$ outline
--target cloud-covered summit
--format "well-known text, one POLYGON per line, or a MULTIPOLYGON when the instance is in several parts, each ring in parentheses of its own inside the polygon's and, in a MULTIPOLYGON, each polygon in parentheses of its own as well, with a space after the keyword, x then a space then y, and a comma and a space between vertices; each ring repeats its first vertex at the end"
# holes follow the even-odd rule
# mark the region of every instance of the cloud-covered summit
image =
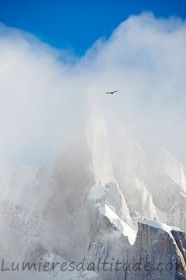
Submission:
POLYGON ((154 157, 159 149, 164 146, 179 158, 186 163, 186 153, 185 149, 186 135, 186 113, 185 109, 186 99, 186 58, 185 54, 186 44, 186 22, 178 18, 162 19, 156 19, 150 12, 137 16, 132 16, 127 20, 121 23, 108 39, 101 38, 86 52, 85 56, 78 58, 69 54, 68 50, 54 50, 30 34, 1 25, 0 32, 0 149, 7 158, 14 163, 21 164, 33 164, 50 163, 70 139, 77 138, 83 133, 88 115, 87 96, 97 94, 100 100, 106 120, 108 131, 113 132, 113 127, 124 123, 127 128, 147 152, 149 158, 154 157), (112 96, 103 95, 106 90, 119 89, 119 94, 112 96))

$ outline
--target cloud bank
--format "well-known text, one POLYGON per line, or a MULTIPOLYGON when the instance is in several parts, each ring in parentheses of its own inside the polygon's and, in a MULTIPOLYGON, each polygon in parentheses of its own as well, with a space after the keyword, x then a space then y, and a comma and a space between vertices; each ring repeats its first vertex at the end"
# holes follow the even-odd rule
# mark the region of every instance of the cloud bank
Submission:
POLYGON ((124 124, 128 131, 140 144, 147 153, 148 157, 153 159, 161 147, 165 147, 186 164, 186 152, 185 148, 186 138, 186 57, 185 53, 186 45, 186 22, 178 18, 162 19, 156 19, 150 12, 137 16, 132 16, 127 20, 121 23, 108 39, 101 38, 80 58, 71 55, 65 50, 55 50, 31 35, 5 26, 0 24, 0 152, 11 162, 15 164, 28 164, 39 165, 44 163, 49 164, 53 161, 68 142, 78 139, 84 132, 89 113, 89 97, 95 95, 99 98, 106 121, 109 133, 114 133, 114 128, 119 125, 124 124), (104 91, 119 89, 119 95, 105 95, 104 91))

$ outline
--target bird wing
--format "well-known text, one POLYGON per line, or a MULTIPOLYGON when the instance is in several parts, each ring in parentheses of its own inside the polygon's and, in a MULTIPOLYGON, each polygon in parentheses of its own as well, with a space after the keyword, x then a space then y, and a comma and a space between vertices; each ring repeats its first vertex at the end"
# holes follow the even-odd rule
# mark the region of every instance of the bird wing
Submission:
POLYGON ((118 92, 120 90, 117 90, 113 91, 105 92, 105 94, 112 94, 118 92))

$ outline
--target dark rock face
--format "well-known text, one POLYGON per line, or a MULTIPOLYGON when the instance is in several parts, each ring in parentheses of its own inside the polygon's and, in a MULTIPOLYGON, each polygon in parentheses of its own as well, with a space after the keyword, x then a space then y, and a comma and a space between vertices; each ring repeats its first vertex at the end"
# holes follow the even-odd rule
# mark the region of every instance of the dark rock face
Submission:
POLYGON ((142 257, 142 265, 143 269, 139 273, 140 277, 139 279, 174 279, 181 279, 186 277, 185 268, 184 252, 185 248, 184 249, 186 238, 185 240, 185 235, 183 232, 175 231, 172 235, 172 231, 168 232, 164 230, 152 225, 147 222, 146 224, 142 223, 139 223, 137 237, 135 245, 135 255, 142 257))
POLYGON ((186 241, 184 233, 176 231, 172 234, 147 224, 139 223, 137 238, 134 245, 130 245, 127 239, 117 232, 113 231, 106 235, 98 236, 94 243, 90 244, 88 252, 89 256, 89 263, 91 261, 95 263, 96 271, 99 275, 97 279, 108 279, 112 280, 116 279, 121 280, 125 279, 130 280, 138 279, 141 280, 147 279, 152 280, 158 280, 156 279, 167 280, 186 279, 185 260, 185 243, 186 241), (100 265, 98 270, 98 261, 100 265))
POLYGON ((171 232, 173 236, 176 243, 177 261, 178 268, 177 271, 177 275, 178 279, 186 279, 186 237, 184 232, 180 231, 172 230, 171 232))

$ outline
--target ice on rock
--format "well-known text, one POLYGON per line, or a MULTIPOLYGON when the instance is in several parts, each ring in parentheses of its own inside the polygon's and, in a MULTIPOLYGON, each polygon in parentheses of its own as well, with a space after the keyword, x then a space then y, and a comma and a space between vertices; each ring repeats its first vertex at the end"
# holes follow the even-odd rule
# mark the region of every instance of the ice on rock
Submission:
POLYGON ((135 216, 142 216, 149 219, 157 219, 156 209, 154 203, 152 196, 149 190, 151 182, 151 171, 144 153, 142 149, 128 134, 124 126, 121 126, 118 130, 115 137, 114 146, 112 150, 112 156, 113 160, 114 172, 116 179, 125 197, 127 204, 129 208, 132 213, 136 213, 135 216))
POLYGON ((86 129, 87 141, 92 154, 93 171, 95 178, 95 182, 98 184, 104 184, 113 180, 114 180, 114 177, 112 167, 112 162, 111 162, 109 146, 107 134, 107 130, 103 117, 99 103, 96 99, 91 107, 91 109, 90 116, 88 121, 86 129))
POLYGON ((123 235, 127 237, 131 245, 134 244, 136 237, 136 231, 130 227, 129 228, 128 224, 121 220, 118 216, 111 208, 111 207, 106 204, 100 207, 100 213, 106 217, 107 217, 110 222, 114 225, 115 229, 122 233, 123 235))
POLYGON ((156 173, 168 175, 167 176, 170 178, 183 189, 184 192, 186 192, 186 169, 181 162, 174 157, 164 148, 163 148, 157 159, 156 163, 155 168, 156 173))
MULTIPOLYGON (((117 183, 115 182, 109 182, 111 183, 107 183, 105 186, 99 185, 94 185, 90 190, 88 198, 89 198, 90 204, 93 207, 101 207, 104 205, 106 205, 110 207, 118 217, 131 227, 134 228, 134 224, 130 216, 129 210, 123 195, 117 183)), ((91 207, 89 207, 90 209, 91 211, 91 207)))
POLYGON ((185 171, 184 166, 167 151, 163 148, 160 154, 157 159, 154 170, 154 180, 151 186, 151 191, 155 203, 157 208, 158 217, 161 221, 166 221, 169 225, 178 227, 186 231, 186 192, 184 191, 185 171), (161 216, 163 212, 163 217, 161 216))
POLYGON ((113 280, 115 279, 122 280, 124 276, 126 280, 132 280, 136 279, 143 280, 148 278, 153 280, 160 279, 167 279, 171 280, 182 279, 186 276, 185 265, 185 250, 186 242, 185 235, 179 228, 171 227, 156 220, 142 220, 138 221, 138 230, 136 231, 121 219, 117 214, 113 206, 106 199, 106 194, 107 190, 105 186, 100 186, 94 185, 90 191, 88 199, 90 231, 90 240, 87 253, 88 255, 89 261, 95 261, 99 259, 106 259, 108 263, 114 259, 118 259, 125 264, 135 265, 140 263, 141 269, 137 270, 130 267, 130 273, 126 271, 114 271, 110 272, 106 271, 98 271, 99 279, 109 279, 113 280), (157 268, 160 263, 166 267, 167 264, 171 265, 171 270, 165 269, 160 272, 157 268), (145 267, 149 263, 151 268, 147 271, 145 267))

